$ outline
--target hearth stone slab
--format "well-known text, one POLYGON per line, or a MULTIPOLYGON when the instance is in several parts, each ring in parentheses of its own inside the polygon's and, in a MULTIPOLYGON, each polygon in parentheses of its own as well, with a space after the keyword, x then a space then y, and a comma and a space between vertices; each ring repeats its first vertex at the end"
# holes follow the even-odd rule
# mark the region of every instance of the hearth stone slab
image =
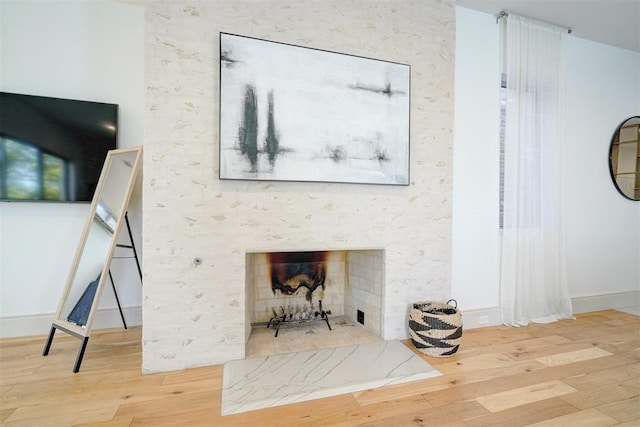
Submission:
POLYGON ((388 385, 397 384, 440 376, 439 372, 399 341, 380 341, 380 342, 314 350, 272 356, 252 358, 227 362, 224 366, 221 411, 221 415, 228 415, 359 391, 388 385))

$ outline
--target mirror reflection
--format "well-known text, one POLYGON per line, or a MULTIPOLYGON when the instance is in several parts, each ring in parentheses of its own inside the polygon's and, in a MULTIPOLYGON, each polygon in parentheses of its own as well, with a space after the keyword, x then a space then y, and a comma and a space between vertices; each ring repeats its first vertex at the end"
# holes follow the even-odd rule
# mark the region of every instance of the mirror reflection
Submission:
POLYGON ((104 266, 106 254, 108 253, 113 236, 113 232, 103 225, 96 217, 92 222, 88 230, 84 249, 78 263, 78 267, 73 282, 66 300, 60 317, 80 326, 85 326, 88 319, 89 310, 79 312, 80 307, 90 307, 96 292, 98 282, 94 283, 100 276, 104 266), (78 307, 72 316, 72 310, 78 305, 78 307), (83 304, 78 304, 82 299, 83 304))
POLYGON ((622 122, 617 129, 612 139, 610 150, 610 170, 613 181, 619 192, 625 197, 632 200, 640 200, 640 116, 634 116, 622 122))
POLYGON ((67 283, 67 287, 58 309, 55 323, 62 324, 67 327, 79 327, 83 329, 82 335, 88 335, 91 325, 92 315, 104 284, 108 277, 108 272, 112 255, 117 242, 117 236, 123 221, 139 164, 140 148, 134 149, 123 149, 110 151, 105 162, 100 180, 88 216, 88 220, 67 283))

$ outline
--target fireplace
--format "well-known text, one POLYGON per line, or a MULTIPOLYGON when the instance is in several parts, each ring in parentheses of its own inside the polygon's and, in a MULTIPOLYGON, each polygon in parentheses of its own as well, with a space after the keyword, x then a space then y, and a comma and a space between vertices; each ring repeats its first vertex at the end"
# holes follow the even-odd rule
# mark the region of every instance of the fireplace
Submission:
MULTIPOLYGON (((249 340, 252 327, 261 327, 274 326, 274 319, 285 317, 294 320, 310 320, 324 321, 323 312, 328 314, 327 327, 331 318, 344 317, 350 321, 361 324, 363 328, 378 336, 382 337, 382 322, 384 282, 384 251, 379 249, 368 249, 364 250, 333 250, 311 251, 250 252, 246 254, 246 303, 245 343, 249 340)), ((279 334, 286 334, 286 326, 283 326, 279 334)))

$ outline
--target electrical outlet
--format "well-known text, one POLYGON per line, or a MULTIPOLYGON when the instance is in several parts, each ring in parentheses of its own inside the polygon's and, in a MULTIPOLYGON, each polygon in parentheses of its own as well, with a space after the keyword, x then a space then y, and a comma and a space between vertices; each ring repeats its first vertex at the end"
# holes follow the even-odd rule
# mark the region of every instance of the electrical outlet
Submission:
POLYGON ((480 325, 485 325, 489 323, 489 316, 483 315, 485 316, 479 316, 478 320, 480 325))

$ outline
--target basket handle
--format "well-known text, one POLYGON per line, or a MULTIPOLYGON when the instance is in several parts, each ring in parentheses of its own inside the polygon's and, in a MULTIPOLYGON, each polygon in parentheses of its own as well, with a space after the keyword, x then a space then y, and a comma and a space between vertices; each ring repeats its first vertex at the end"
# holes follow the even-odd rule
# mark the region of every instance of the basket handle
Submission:
POLYGON ((455 299, 451 299, 446 302, 447 305, 453 305, 454 308, 457 309, 457 301, 455 299), (452 301, 455 305, 451 304, 452 301))

